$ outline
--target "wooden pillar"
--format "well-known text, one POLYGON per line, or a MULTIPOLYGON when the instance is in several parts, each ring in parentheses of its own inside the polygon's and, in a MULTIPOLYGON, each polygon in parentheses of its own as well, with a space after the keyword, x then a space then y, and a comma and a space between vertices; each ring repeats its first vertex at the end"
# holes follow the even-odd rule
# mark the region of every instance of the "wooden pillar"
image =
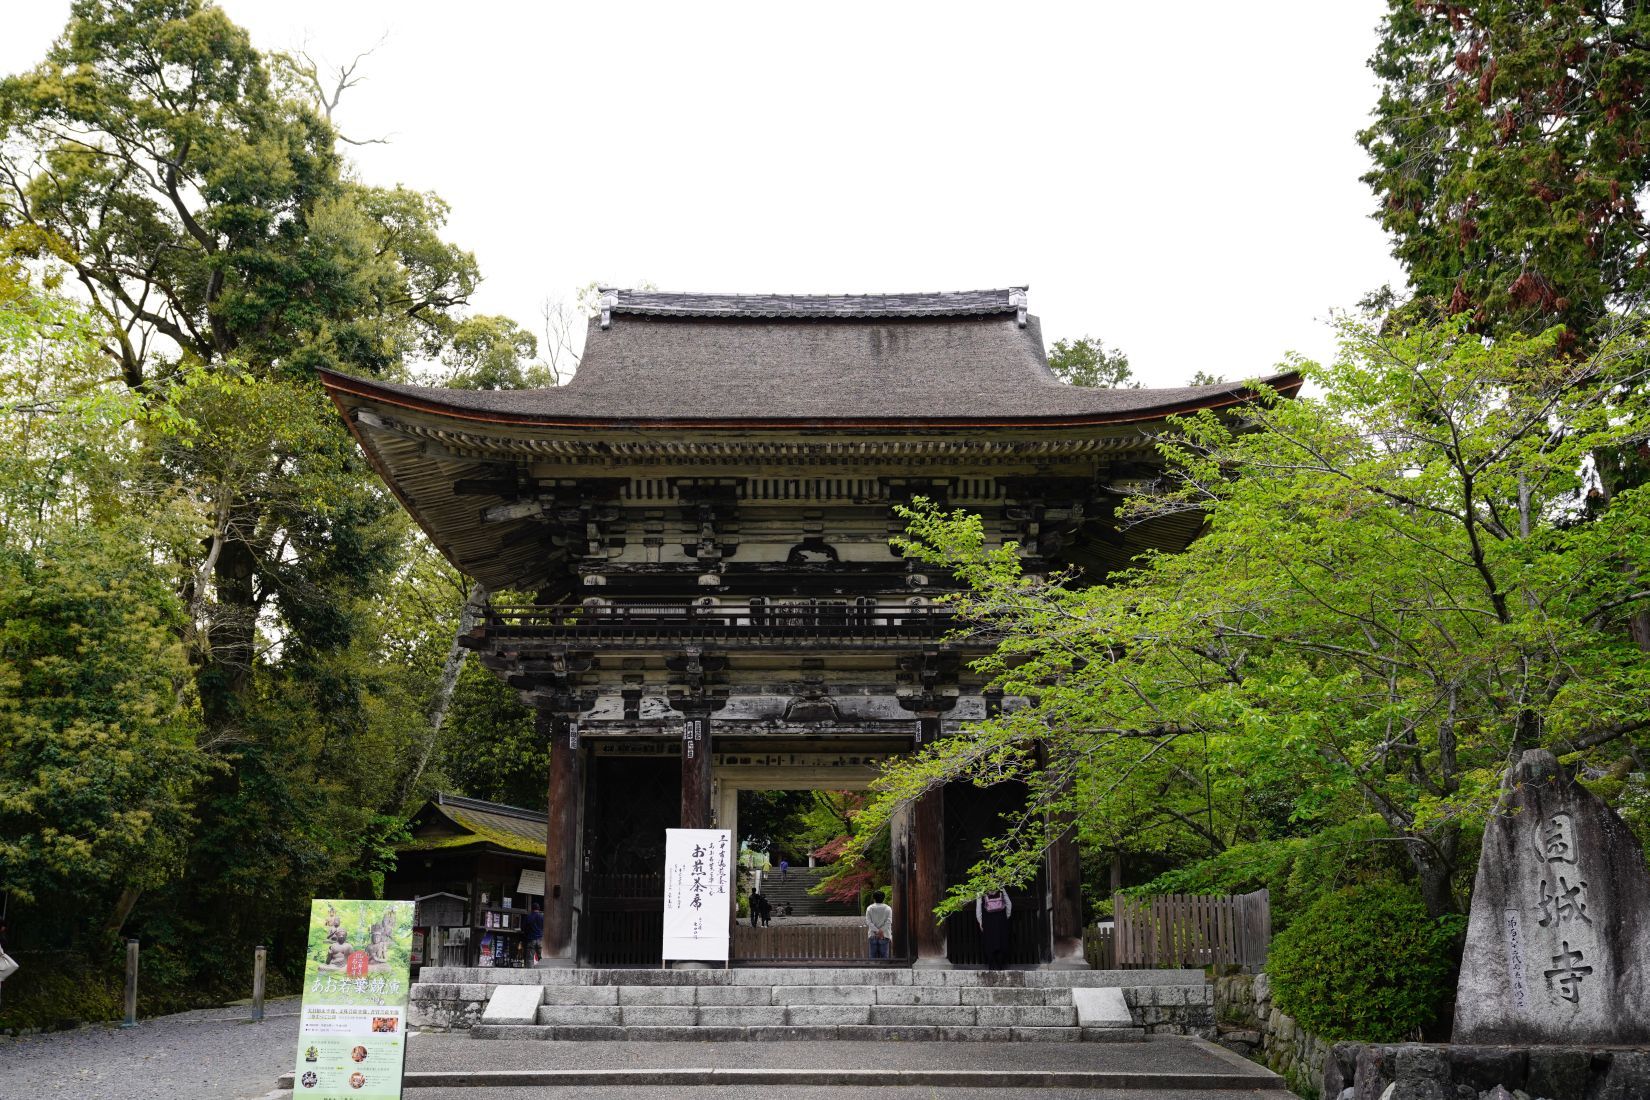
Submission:
POLYGON ((711 721, 708 712, 689 711, 684 723, 682 748, 681 827, 685 829, 702 829, 712 827, 711 721))
POLYGON ((1064 969, 1087 968, 1083 950, 1083 928, 1084 916, 1081 892, 1081 872, 1075 825, 1068 815, 1056 824, 1065 826, 1049 848, 1047 857, 1050 903, 1050 920, 1052 939, 1052 967, 1064 969))
POLYGON ((911 935, 913 906, 911 838, 912 815, 910 806, 903 806, 895 812, 890 822, 891 875, 892 879, 889 902, 893 910, 891 957, 895 959, 910 959, 914 957, 911 935))
POLYGON ((567 713, 539 708, 535 718, 542 736, 547 733, 551 748, 548 785, 544 915, 541 967, 564 967, 577 965, 575 894, 580 861, 578 851, 581 774, 576 724, 567 713))
MULTIPOLYGON (((914 950, 913 965, 920 968, 949 968, 944 927, 936 922, 932 912, 942 901, 945 894, 944 788, 929 789, 913 807, 911 836, 912 874, 910 920, 914 950)), ((940 730, 939 716, 920 718, 922 742, 930 743, 938 737, 940 730)))

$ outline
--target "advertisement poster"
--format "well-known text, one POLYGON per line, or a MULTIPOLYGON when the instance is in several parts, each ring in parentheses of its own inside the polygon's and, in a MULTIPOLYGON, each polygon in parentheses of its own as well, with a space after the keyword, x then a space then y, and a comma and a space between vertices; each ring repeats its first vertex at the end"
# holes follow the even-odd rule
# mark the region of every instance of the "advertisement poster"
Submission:
POLYGON ((314 900, 309 929, 293 1097, 320 1100, 400 1100, 405 1047, 405 1025, 413 928, 413 901, 314 900))
POLYGON ((728 961, 729 955, 729 932, 733 865, 730 830, 709 829, 668 829, 666 841, 663 950, 664 960, 728 961))

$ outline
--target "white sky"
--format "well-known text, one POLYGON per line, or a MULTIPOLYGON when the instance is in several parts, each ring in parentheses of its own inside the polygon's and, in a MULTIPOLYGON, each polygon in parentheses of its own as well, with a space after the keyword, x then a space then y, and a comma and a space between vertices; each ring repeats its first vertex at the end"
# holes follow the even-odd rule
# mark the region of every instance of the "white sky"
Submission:
MULTIPOLYGON (((1124 350, 1146 384, 1181 385, 1197 368, 1234 378, 1263 373, 1290 351, 1323 358, 1334 346, 1325 318, 1384 282, 1402 283, 1360 177, 1367 163, 1354 138, 1376 98, 1368 68, 1383 0, 1183 0, 1182 4, 1094 3, 509 3, 502 0, 223 0, 261 49, 307 48, 326 61, 343 61, 386 36, 337 117, 346 134, 391 139, 353 152, 363 180, 436 191, 453 206, 448 237, 476 252, 486 280, 473 305, 537 328, 537 303, 591 281, 684 290, 814 293, 969 289, 1027 283, 1048 340, 1091 333, 1124 350)), ((31 67, 66 23, 69 0, 0 0, 0 73, 31 67)))

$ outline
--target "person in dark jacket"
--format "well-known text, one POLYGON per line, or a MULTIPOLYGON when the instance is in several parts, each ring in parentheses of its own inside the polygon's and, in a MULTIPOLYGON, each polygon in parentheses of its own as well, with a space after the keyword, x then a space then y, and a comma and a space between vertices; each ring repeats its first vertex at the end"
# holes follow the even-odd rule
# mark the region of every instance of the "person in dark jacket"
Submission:
POLYGON ((1012 902, 1005 890, 997 889, 976 897, 976 919, 981 932, 982 943, 988 967, 993 970, 1003 970, 1007 963, 1010 941, 1010 920, 1012 912, 1012 902))
POLYGON ((530 962, 538 962, 541 954, 544 927, 544 916, 541 906, 538 902, 532 902, 530 911, 523 920, 523 930, 527 943, 527 956, 530 962))

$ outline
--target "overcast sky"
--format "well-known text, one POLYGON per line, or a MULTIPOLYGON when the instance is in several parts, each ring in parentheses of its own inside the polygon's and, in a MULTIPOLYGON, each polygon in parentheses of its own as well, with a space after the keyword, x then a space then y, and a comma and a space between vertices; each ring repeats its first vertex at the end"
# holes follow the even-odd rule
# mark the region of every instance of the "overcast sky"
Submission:
MULTIPOLYGON (((1263 373, 1290 351, 1321 358, 1334 347, 1326 317, 1400 275, 1377 224, 1355 135, 1375 101, 1368 67, 1382 0, 1188 0, 1175 4, 1100 3, 564 4, 466 0, 223 0, 261 49, 300 48, 337 63, 381 41, 337 118, 347 135, 390 139, 353 151, 363 180, 436 191, 453 206, 448 236, 477 253, 486 280, 473 305, 536 326, 537 302, 591 281, 684 290, 814 293, 969 289, 1026 283, 1049 340, 1091 334, 1123 349, 1147 384, 1180 385, 1197 369, 1234 378, 1263 373)), ((31 67, 66 23, 69 0, 5 0, 0 71, 31 67)))

